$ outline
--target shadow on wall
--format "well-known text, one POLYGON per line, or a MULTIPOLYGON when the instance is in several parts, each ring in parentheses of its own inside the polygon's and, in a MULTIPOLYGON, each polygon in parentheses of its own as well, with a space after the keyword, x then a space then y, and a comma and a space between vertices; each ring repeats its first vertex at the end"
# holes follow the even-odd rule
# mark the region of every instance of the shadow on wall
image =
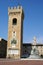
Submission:
POLYGON ((0 58, 6 58, 7 52, 7 41, 3 39, 0 41, 0 58))
POLYGON ((43 58, 43 55, 41 55, 41 58, 43 58))
POLYGON ((32 48, 32 45, 30 44, 23 44, 22 53, 22 57, 20 58, 26 58, 30 56, 32 48))

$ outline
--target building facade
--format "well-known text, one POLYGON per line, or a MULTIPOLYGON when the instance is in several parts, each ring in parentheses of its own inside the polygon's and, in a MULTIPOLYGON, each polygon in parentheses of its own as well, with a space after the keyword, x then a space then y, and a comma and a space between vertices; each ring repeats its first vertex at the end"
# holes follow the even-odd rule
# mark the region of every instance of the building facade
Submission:
POLYGON ((17 6, 19 7, 9 8, 8 9, 8 17, 9 15, 8 24, 8 37, 7 50, 7 57, 16 58, 14 59, 19 59, 20 58, 22 53, 21 54, 22 48, 22 41, 23 37, 22 39, 23 29, 23 21, 24 15, 23 10, 21 6, 17 6))

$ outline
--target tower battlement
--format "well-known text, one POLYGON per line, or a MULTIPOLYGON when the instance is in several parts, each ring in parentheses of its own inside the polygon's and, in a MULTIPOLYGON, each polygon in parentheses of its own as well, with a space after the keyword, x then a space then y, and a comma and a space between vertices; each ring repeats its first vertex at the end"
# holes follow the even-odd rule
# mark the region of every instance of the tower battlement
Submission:
POLYGON ((24 20, 24 13, 22 7, 23 6, 16 6, 18 7, 14 6, 16 7, 8 7, 8 15, 16 13, 21 13, 24 20))
POLYGON ((12 10, 15 9, 13 10, 18 9, 22 9, 22 6, 16 6, 18 7, 14 6, 16 7, 8 7, 8 10, 12 10))
POLYGON ((23 11, 22 6, 18 6, 16 7, 8 7, 8 15, 11 13, 17 12, 21 12, 22 15, 23 11))

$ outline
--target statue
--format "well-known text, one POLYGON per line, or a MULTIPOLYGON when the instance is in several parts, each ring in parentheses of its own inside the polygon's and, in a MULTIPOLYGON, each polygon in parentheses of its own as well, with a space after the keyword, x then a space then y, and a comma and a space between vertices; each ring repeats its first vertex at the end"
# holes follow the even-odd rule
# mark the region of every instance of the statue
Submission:
POLYGON ((29 58, 32 59, 40 59, 39 52, 36 46, 36 37, 34 37, 34 39, 33 43, 34 47, 32 49, 31 54, 29 58))
POLYGON ((33 40, 33 45, 36 45, 37 41, 36 43, 36 37, 34 37, 33 40))

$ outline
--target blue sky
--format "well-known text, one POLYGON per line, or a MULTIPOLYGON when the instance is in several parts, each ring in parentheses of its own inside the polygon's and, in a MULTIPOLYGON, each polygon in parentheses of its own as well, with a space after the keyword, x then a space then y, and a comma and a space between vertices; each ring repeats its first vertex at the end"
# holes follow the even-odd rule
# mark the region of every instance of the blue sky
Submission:
POLYGON ((8 37, 8 7, 11 7, 18 6, 18 4, 22 5, 24 11, 24 15, 23 28, 23 42, 33 42, 33 37, 36 36, 37 40, 37 42, 43 43, 43 0, 0 0, 0 37, 6 39, 7 41, 8 37))

